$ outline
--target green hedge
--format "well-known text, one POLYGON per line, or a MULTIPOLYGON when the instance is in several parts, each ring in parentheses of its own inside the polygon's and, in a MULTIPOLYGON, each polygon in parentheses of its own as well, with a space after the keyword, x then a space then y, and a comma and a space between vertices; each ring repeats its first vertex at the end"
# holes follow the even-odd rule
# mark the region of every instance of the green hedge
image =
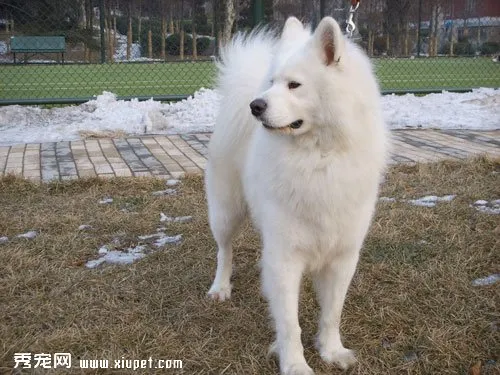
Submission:
POLYGON ((486 42, 481 45, 481 53, 484 55, 494 55, 500 52, 500 43, 496 42, 486 42))
MULTIPOLYGON (((167 54, 177 56, 180 54, 180 34, 171 34, 166 39, 166 50, 167 54)), ((197 44, 197 50, 198 54, 202 54, 206 51, 210 44, 210 38, 206 37, 199 37, 196 42, 197 44)), ((193 53, 192 48, 193 44, 192 42, 192 38, 190 35, 184 34, 184 52, 186 55, 190 55, 193 53)))

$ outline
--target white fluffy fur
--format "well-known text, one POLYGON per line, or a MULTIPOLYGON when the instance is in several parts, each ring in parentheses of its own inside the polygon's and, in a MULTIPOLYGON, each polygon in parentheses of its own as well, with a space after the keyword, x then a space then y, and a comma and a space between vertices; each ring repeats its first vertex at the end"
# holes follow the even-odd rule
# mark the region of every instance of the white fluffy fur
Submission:
POLYGON ((275 348, 280 360, 281 374, 314 374, 304 359, 298 320, 298 301, 301 278, 304 272, 311 272, 321 309, 318 338, 318 348, 323 359, 346 369, 355 362, 354 353, 342 345, 339 329, 341 313, 346 293, 357 264, 360 250, 374 211, 380 178, 385 166, 388 136, 381 114, 379 91, 369 60, 356 46, 344 38, 337 23, 330 17, 323 19, 313 34, 295 18, 288 19, 280 39, 264 29, 245 36, 237 35, 223 51, 219 77, 219 88, 222 99, 214 133, 210 142, 206 181, 210 225, 218 247, 218 264, 215 279, 209 291, 210 297, 220 300, 228 299, 231 293, 232 253, 232 239, 249 211, 263 239, 262 270, 263 293, 268 299, 276 330, 275 348), (249 105, 256 97, 265 100, 268 108, 259 120, 252 116, 249 105), (291 129, 288 125, 299 119, 304 121, 300 129, 291 129), (291 90, 288 84, 292 80, 302 85, 291 90), (273 129, 265 128, 261 121, 273 129))

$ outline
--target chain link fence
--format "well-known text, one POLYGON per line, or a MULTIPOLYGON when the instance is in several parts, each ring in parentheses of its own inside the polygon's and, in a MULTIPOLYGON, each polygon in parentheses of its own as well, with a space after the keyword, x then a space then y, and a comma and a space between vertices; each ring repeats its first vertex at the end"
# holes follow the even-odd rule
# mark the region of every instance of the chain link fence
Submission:
MULTIPOLYGON (((200 88, 213 86, 215 71, 214 60, 219 42, 228 39, 235 30, 246 30, 261 22, 280 27, 288 15, 294 15, 314 26, 325 15, 332 15, 345 28, 352 0, 46 0, 40 1, 0 0, 0 104, 29 103, 61 103, 84 102, 106 90, 122 98, 154 98, 160 100, 176 100, 191 94, 200 88)), ((353 19, 356 27, 352 38, 371 55, 383 92, 426 92, 446 90, 465 90, 476 87, 500 87, 500 2, 496 0, 361 0, 353 19)))

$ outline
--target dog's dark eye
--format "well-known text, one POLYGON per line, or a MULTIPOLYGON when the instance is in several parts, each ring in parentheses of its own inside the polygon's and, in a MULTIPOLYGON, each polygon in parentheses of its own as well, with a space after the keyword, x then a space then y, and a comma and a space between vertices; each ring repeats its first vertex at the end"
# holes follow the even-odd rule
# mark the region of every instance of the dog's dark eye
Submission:
POLYGON ((295 81, 290 81, 288 84, 288 88, 291 89, 295 89, 301 86, 301 83, 299 83, 295 81))

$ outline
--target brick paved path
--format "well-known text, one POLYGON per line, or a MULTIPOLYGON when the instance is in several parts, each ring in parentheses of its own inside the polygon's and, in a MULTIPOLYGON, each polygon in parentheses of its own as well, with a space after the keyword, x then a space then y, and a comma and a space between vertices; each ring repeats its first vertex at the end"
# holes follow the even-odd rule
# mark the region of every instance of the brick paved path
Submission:
MULTIPOLYGON (((93 139, 78 141, 36 144, 25 144, 0 147, 0 176, 11 173, 23 176, 37 181, 62 180, 94 176, 104 177, 125 176, 156 176, 164 178, 177 178, 187 173, 202 173, 206 164, 207 146, 211 133, 178 135, 129 137, 125 139, 93 139)), ((473 155, 484 154, 500 158, 500 130, 483 132, 460 130, 393 130, 393 147, 392 162, 427 162, 445 159, 463 159, 473 155)))

